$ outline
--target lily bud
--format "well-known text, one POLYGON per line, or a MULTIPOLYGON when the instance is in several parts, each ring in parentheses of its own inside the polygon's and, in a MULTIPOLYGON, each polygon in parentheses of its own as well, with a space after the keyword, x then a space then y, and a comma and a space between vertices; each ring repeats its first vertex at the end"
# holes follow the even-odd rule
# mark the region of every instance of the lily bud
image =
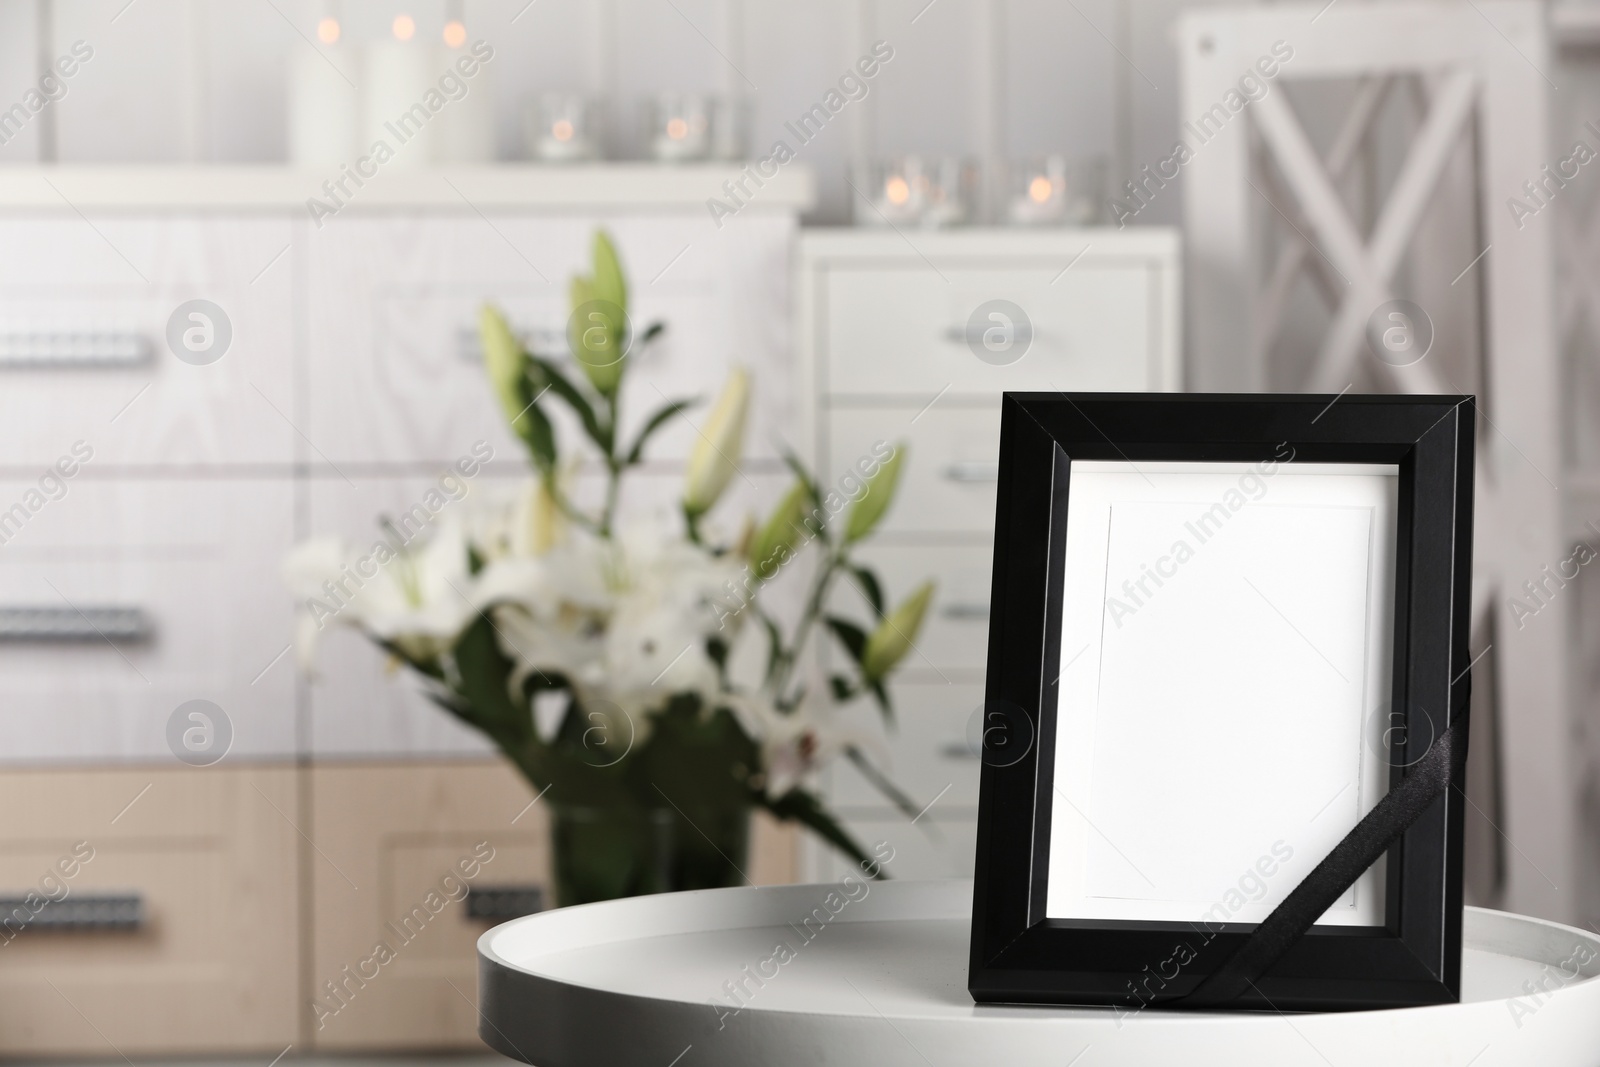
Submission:
POLYGON ((512 332, 501 313, 491 305, 485 305, 480 311, 480 335, 487 375, 497 398, 514 433, 522 434, 515 422, 522 417, 529 402, 527 373, 528 357, 521 343, 512 332))
POLYGON ((520 555, 541 556, 564 540, 567 530, 567 520, 555 496, 556 488, 550 480, 556 475, 539 477, 525 492, 516 507, 513 534, 513 550, 520 555))
POLYGON ((852 507, 846 523, 845 540, 849 544, 858 541, 870 534, 887 511, 894 498, 906 447, 902 444, 895 447, 893 453, 865 483, 865 494, 857 499, 852 507))
POLYGON ((782 564, 802 532, 807 506, 810 502, 810 494, 804 482, 797 481, 755 536, 750 546, 748 556, 753 572, 760 581, 770 579, 782 564))
POLYGON ((884 618, 878 627, 869 637, 862 656, 861 665, 864 675, 871 681, 882 681, 905 656, 913 646, 934 591, 934 585, 931 581, 925 583, 884 618))
POLYGON ((593 273, 590 277, 574 276, 570 286, 571 316, 569 320, 569 345, 584 374, 599 392, 607 396, 613 396, 620 386, 631 332, 627 315, 628 296, 626 282, 616 251, 604 231, 595 233, 593 249, 593 273))
POLYGON ((716 503, 736 471, 741 454, 747 412, 749 391, 748 376, 742 367, 734 367, 723 390, 698 436, 689 459, 683 498, 684 511, 692 518, 698 518, 716 503))

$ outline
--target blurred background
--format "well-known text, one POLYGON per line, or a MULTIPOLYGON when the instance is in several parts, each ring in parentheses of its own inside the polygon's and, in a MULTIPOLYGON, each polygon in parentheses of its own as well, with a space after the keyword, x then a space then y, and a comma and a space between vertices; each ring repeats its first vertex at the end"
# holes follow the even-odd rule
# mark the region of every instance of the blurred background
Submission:
MULTIPOLYGON (((474 940, 493 923, 558 904, 552 806, 483 736, 429 701, 389 654, 345 628, 322 637, 313 670, 294 649, 299 603, 279 573, 293 546, 319 534, 370 540, 378 514, 404 514, 468 461, 479 492, 517 494, 529 479, 527 438, 512 430, 485 376, 478 308, 492 302, 528 349, 563 349, 597 230, 609 234, 628 279, 628 315, 667 330, 632 360, 620 402, 630 429, 670 397, 716 397, 736 367, 749 371, 742 443, 714 533, 742 545, 790 485, 789 450, 831 487, 885 440, 906 447, 894 504, 859 550, 893 605, 930 577, 938 589, 890 685, 899 727, 886 733, 865 689, 837 700, 837 721, 873 737, 911 809, 885 798, 855 761, 796 757, 809 788, 859 841, 894 840, 896 877, 962 877, 972 870, 1000 394, 1006 390, 1465 391, 1479 395, 1473 742, 1466 856, 1469 901, 1581 924, 1600 922, 1600 742, 1593 711, 1600 596, 1587 564, 1600 553, 1600 383, 1594 358, 1600 307, 1600 5, 1472 0, 1247 5, 1148 0, 394 0, 0 0, 0 808, 0 1058, 76 1060, 477 1055, 474 940), (418 929, 392 934, 450 871, 480 870, 418 929), (372 973, 362 969, 385 937, 404 946, 372 973)), ((739 877, 758 884, 838 878, 852 862, 793 823, 756 813, 739 877)), ((631 513, 676 507, 718 416, 708 403, 662 429, 629 485, 631 513)), ((602 493, 594 460, 571 468, 575 499, 602 493)), ((821 685, 849 641, 807 659, 821 685)), ((774 585, 775 611, 796 610, 804 588, 774 585)))

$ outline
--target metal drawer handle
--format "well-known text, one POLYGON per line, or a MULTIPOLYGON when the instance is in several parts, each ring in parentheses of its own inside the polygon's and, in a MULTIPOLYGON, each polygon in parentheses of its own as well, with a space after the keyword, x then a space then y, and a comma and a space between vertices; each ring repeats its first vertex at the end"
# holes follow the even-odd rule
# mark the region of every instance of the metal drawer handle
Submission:
POLYGON ((142 608, 112 606, 60 607, 10 606, 0 608, 0 642, 81 642, 106 640, 135 642, 148 640, 155 630, 149 617, 142 608))
POLYGON ((56 900, 47 900, 37 912, 31 910, 25 897, 0 896, 0 929, 11 931, 34 929, 64 932, 80 931, 135 930, 142 926, 144 919, 143 900, 137 892, 120 894, 73 895, 56 900))
POLYGON ((142 365, 152 357, 152 345, 144 335, 127 331, 14 331, 0 331, 0 367, 22 368, 43 367, 122 367, 142 365))
POLYGON ((968 462, 957 462, 946 467, 943 473, 946 480, 961 483, 986 483, 997 482, 999 472, 998 463, 968 462))
POLYGON ((990 613, 989 603, 972 601, 962 602, 949 602, 943 606, 941 613, 944 617, 957 620, 970 620, 988 618, 990 613))
POLYGON ((499 923, 545 910, 545 888, 537 885, 485 887, 474 886, 469 888, 465 898, 467 919, 499 923))

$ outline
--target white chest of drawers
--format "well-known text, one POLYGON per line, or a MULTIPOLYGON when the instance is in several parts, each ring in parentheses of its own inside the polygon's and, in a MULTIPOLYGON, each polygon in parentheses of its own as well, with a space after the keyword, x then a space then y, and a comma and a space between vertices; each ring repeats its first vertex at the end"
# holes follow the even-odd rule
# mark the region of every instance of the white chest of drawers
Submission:
MULTIPOLYGON (((821 783, 827 799, 861 841, 889 840, 899 859, 890 868, 899 877, 942 877, 971 874, 979 765, 975 749, 987 649, 989 588, 1001 395, 1007 391, 1161 391, 1181 388, 1179 241, 1175 230, 807 231, 800 240, 796 282, 797 390, 806 452, 822 480, 832 482, 879 440, 903 443, 909 450, 896 502, 862 557, 877 569, 893 601, 927 577, 937 580, 938 592, 914 652, 905 660, 892 692, 899 727, 887 737, 893 778, 928 809, 912 827, 855 770, 841 763, 821 783)), ((813 879, 837 879, 844 870, 830 850, 809 842, 803 868, 813 879)), ((876 707, 864 702, 845 711, 853 726, 876 730, 876 707)))
MULTIPOLYGON (((568 278, 587 267, 594 230, 611 232, 629 273, 635 319, 668 327, 630 374, 623 417, 636 425, 668 398, 715 395, 733 362, 749 366, 756 384, 752 422, 781 432, 751 434, 754 466, 780 469, 773 447, 797 418, 790 389, 789 270, 798 213, 812 200, 812 177, 799 168, 763 189, 763 199, 719 227, 703 206, 727 176, 723 167, 499 167, 387 175, 319 225, 305 208, 324 176, 272 168, 10 168, 0 175, 0 669, 13 684, 0 714, 0 765, 168 761, 167 717, 189 698, 217 703, 233 725, 230 760, 487 754, 488 747, 384 670, 383 654, 348 633, 327 648, 318 683, 297 687, 290 644, 294 606, 276 571, 294 540, 318 533, 370 539, 380 513, 406 510, 439 475, 482 440, 495 452, 479 482, 509 488, 528 475, 524 452, 508 433, 482 371, 475 333, 479 306, 491 300, 547 351, 565 348, 568 278), (197 298, 219 306, 232 328, 228 349, 203 366, 177 357, 167 337, 175 310, 197 298), (80 608, 134 609, 146 633, 134 640, 23 635, 8 626, 22 608, 52 625, 81 622, 80 608), (75 476, 39 491, 39 478, 81 444, 75 476)), ((672 494, 695 430, 683 423, 658 435, 646 476, 672 494)))

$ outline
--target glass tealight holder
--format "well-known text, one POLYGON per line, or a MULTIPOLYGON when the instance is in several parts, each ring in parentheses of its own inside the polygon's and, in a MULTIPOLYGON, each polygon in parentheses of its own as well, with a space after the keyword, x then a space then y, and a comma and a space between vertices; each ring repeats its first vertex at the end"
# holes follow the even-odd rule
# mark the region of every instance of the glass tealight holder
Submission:
POLYGON ((941 228, 960 225, 973 219, 978 168, 969 160, 957 157, 929 157, 908 155, 877 161, 864 168, 857 183, 854 216, 857 224, 869 226, 911 226, 925 228, 941 228))
POLYGON ((541 162, 556 163, 575 163, 595 160, 600 157, 601 125, 601 108, 598 100, 576 93, 544 93, 525 113, 525 138, 530 158, 541 162))
POLYGON ((1064 154, 1011 160, 1006 167, 1000 216, 1009 224, 1021 226, 1061 226, 1088 225, 1101 221, 1104 196, 1105 161, 1101 156, 1070 161, 1064 154))
POLYGON ((671 92, 657 94, 644 102, 642 127, 645 157, 664 163, 678 163, 702 161, 711 158, 713 147, 712 114, 712 98, 704 94, 671 92))
POLYGON ((723 161, 739 161, 748 158, 750 118, 752 109, 750 98, 741 95, 721 94, 711 98, 711 157, 723 161))

